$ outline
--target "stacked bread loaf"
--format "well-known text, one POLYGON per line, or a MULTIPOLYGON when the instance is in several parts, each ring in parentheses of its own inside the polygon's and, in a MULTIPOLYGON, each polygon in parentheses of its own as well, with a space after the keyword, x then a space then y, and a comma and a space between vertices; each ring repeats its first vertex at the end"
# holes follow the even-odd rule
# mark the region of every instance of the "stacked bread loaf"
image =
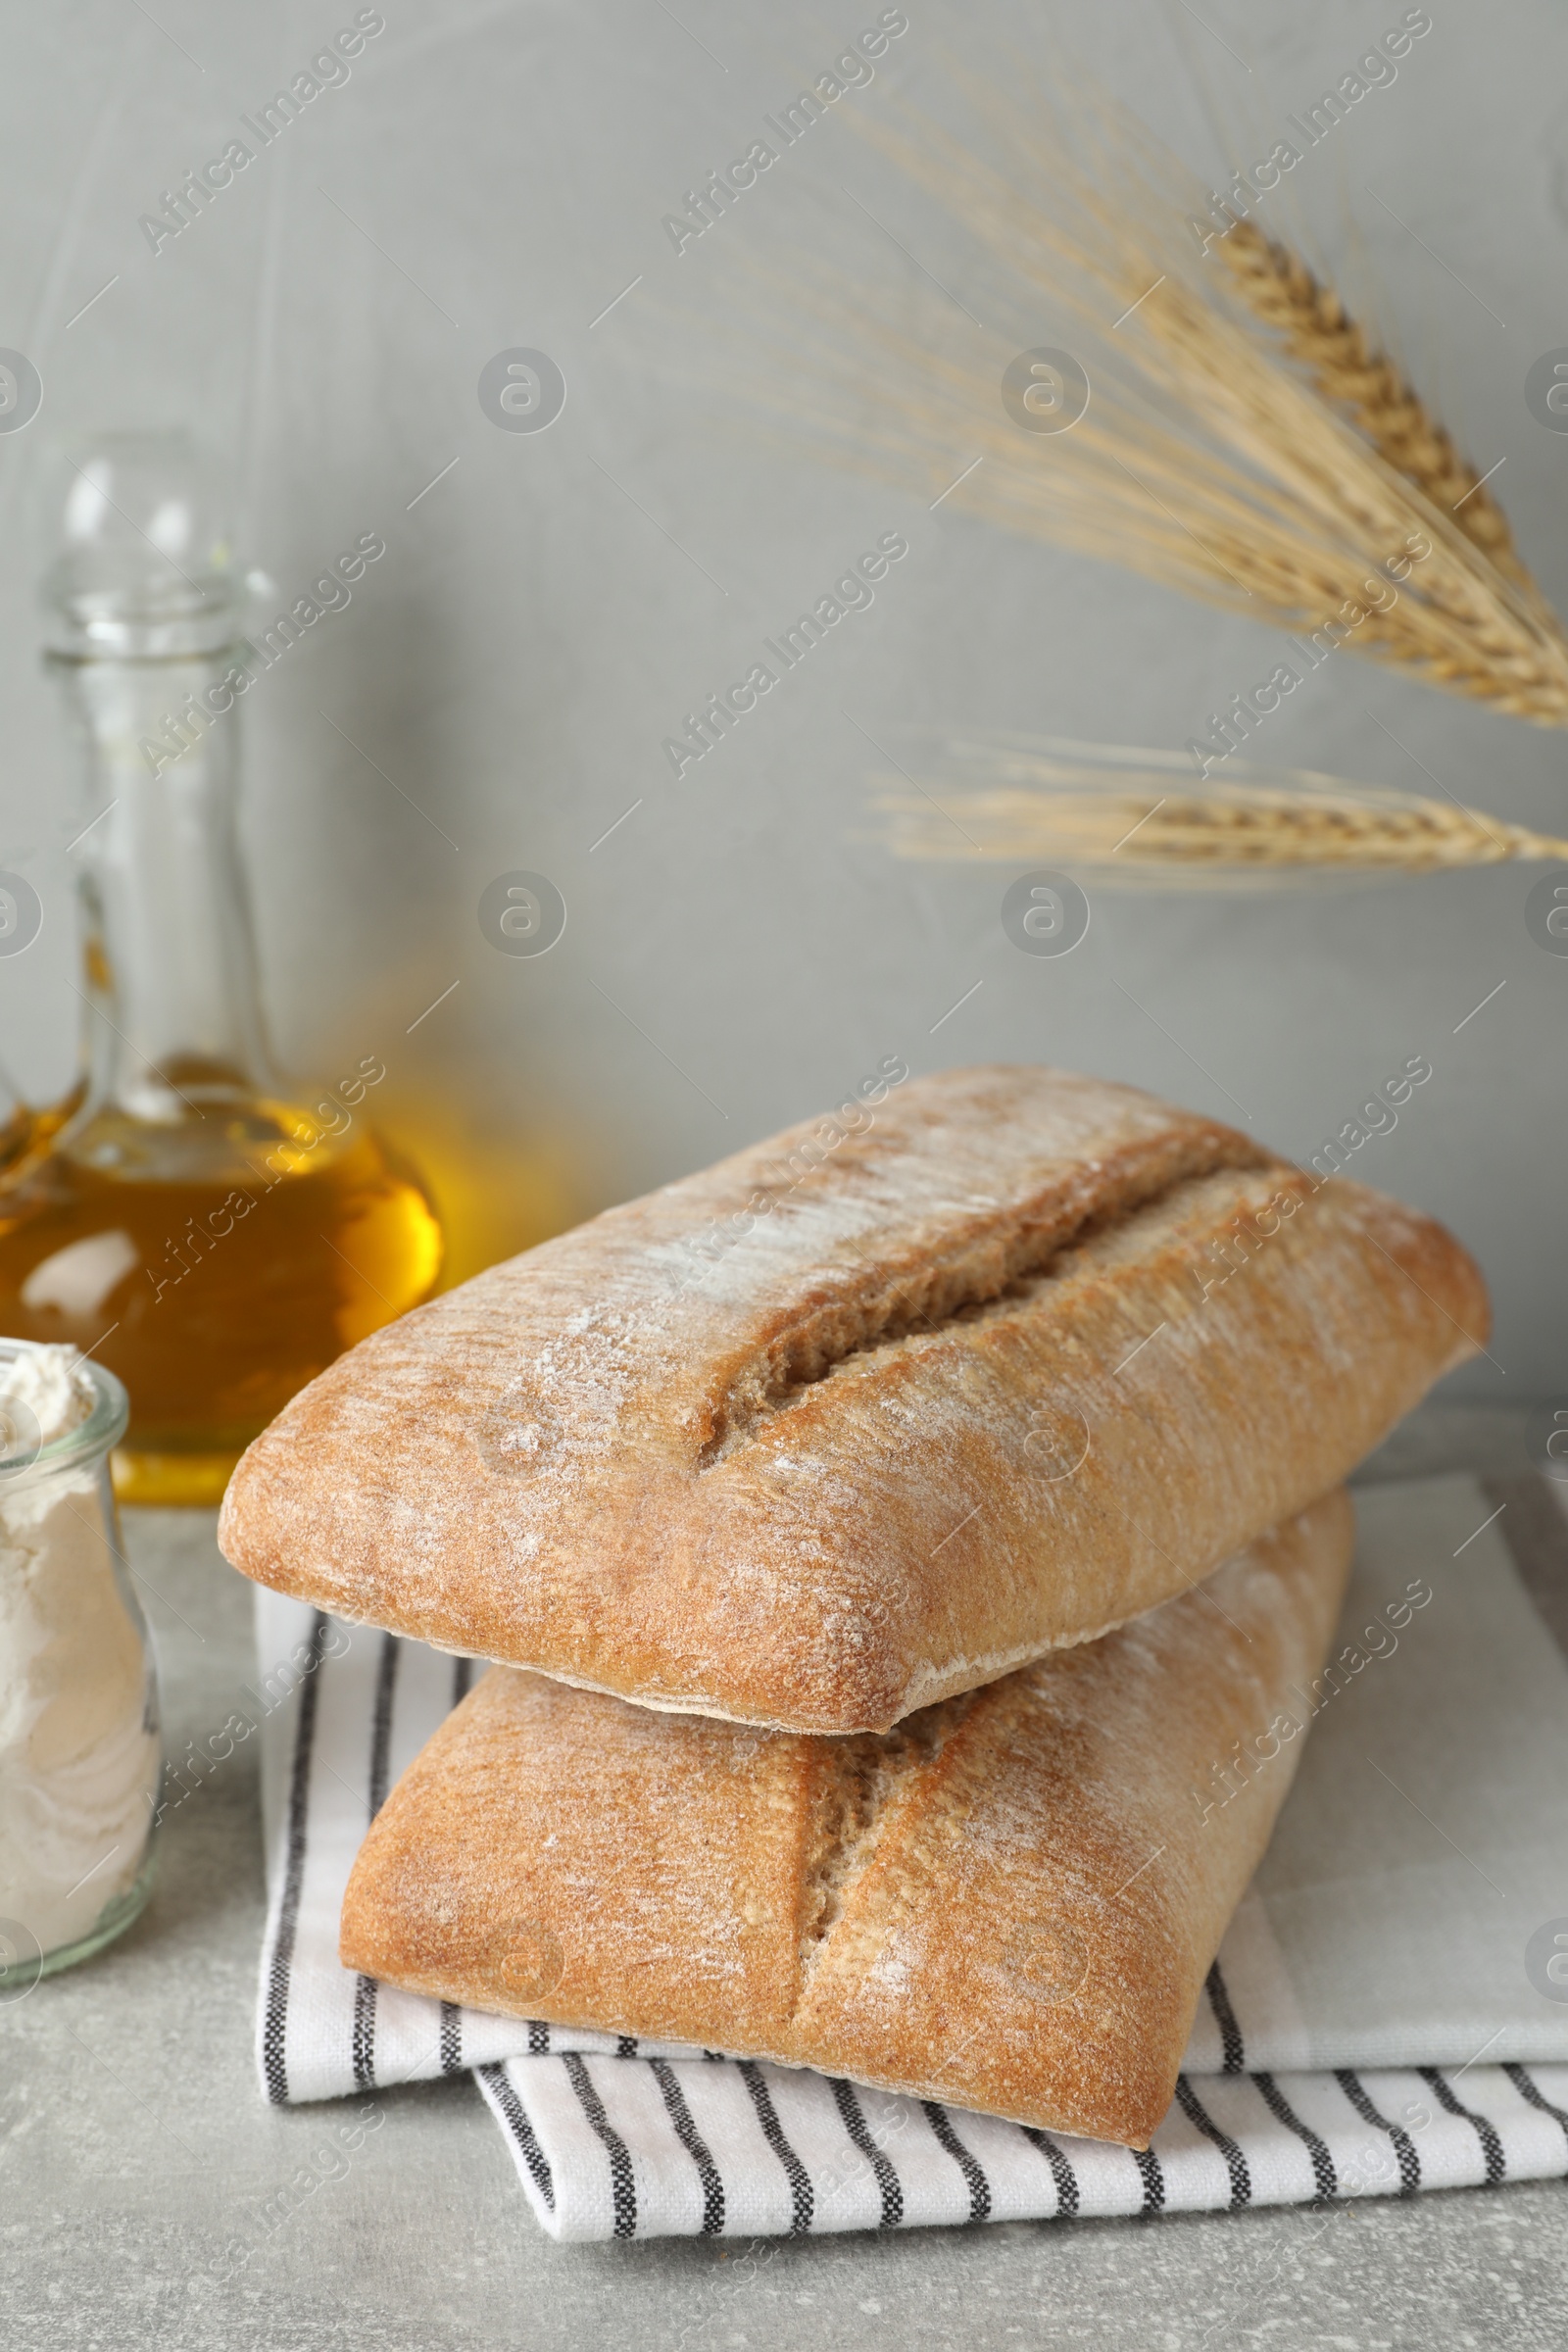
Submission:
POLYGON ((1202 1982, 1285 1795, 1301 1740, 1275 1733, 1270 1764, 1213 1787, 1241 1741, 1254 1757, 1324 1662, 1349 1563, 1353 1522, 1342 1481, 1438 1376, 1485 1343, 1488 1308, 1478 1270, 1443 1228, 1358 1185, 1304 1173, 1238 1133, 1126 1088, 1038 1068, 976 1068, 902 1083, 897 1064, 842 1107, 501 1265, 365 1341, 301 1394, 243 1458, 224 1502, 222 1547, 245 1574, 330 1610, 497 1662, 405 1775, 369 1830, 344 1903, 344 1963, 396 1984, 480 2008, 808 2066, 1033 2124, 1144 2146, 1169 2102, 1202 1982))

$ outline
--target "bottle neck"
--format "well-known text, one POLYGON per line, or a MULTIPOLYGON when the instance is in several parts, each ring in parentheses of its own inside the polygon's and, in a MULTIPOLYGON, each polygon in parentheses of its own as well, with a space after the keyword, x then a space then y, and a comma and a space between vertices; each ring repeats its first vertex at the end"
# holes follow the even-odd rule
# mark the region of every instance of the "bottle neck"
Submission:
POLYGON ((234 689, 239 648, 179 659, 53 659, 77 738, 83 786, 72 854, 78 866, 85 956, 87 1112, 115 1108, 136 1119, 168 1125, 204 1115, 209 1102, 270 1088, 274 1083, 260 1006, 251 922, 236 829, 239 740, 234 689))

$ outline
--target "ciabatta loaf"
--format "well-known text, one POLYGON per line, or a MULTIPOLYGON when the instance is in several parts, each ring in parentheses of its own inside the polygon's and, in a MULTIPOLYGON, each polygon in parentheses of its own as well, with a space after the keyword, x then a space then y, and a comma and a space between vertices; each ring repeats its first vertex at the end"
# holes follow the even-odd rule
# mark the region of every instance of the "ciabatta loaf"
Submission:
POLYGON ((1154 1606, 1341 1480, 1440 1375, 1485 1341, 1489 1312, 1477 1268, 1440 1225, 1359 1186, 1298 1172, 1238 1133, 1126 1088, 1039 1068, 991 1067, 920 1079, 750 1150, 495 1268, 364 1341, 301 1393, 241 1460, 225 1500, 220 1542, 244 1573, 341 1614, 659 1706, 825 1734, 870 1730, 1154 1606))
POLYGON ((346 1966, 416 1991, 485 2009, 802 2064, 1048 2128, 1143 2145, 1168 2106, 1203 1980, 1290 1784, 1346 1580, 1354 1530, 1343 1491, 1256 1544, 1202 1586, 1099 1642, 1058 1652, 990 1687, 921 1711, 889 1735, 838 1740, 758 1732, 698 1716, 661 1715, 513 1669, 492 1670, 409 1769, 371 1827, 346 1890, 340 1949, 346 1966))

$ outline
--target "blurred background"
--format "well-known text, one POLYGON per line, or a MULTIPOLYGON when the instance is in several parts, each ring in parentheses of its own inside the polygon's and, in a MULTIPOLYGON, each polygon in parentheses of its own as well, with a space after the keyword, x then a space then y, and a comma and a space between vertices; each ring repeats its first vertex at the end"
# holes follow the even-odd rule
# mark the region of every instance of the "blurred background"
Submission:
MULTIPOLYGON (((1568 1256, 1558 1252, 1568 1134, 1568 965, 1526 932, 1532 866, 1262 897, 1095 893, 1088 938, 1059 959, 1018 954, 999 916, 1010 869, 896 862, 866 817, 873 736, 905 723, 1010 729, 1177 750, 1279 655, 1275 632, 808 462, 712 392, 703 344, 731 319, 735 280, 800 243, 906 270, 913 238, 849 119, 899 92, 934 104, 943 62, 978 36, 968 8, 915 0, 878 66, 706 235, 677 249, 663 220, 878 16, 709 0, 246 8, 237 0, 62 0, 14 24, 1 117, 0 340, 37 368, 43 403, 25 429, 0 432, 0 863, 36 889, 44 923, 26 952, 0 958, 0 1050, 29 1097, 48 1102, 72 1084, 79 1011, 70 763, 54 688, 39 667, 37 483, 59 438, 108 428, 191 427, 232 474, 241 561, 269 575, 262 626, 368 534, 386 550, 246 697, 244 818, 268 1017, 284 1066, 310 1072, 384 1061, 377 1122, 424 1169, 449 1227, 448 1280, 840 1100, 889 1054, 919 1070, 978 1059, 1049 1060, 1152 1087, 1308 1157, 1384 1077, 1423 1055, 1434 1074, 1353 1172, 1444 1217, 1482 1258, 1499 1310, 1494 1349, 1455 1377, 1460 1396, 1518 1402, 1560 1381, 1568 1256), (674 776, 662 742, 885 532, 909 542, 876 594, 704 760, 674 776), (168 198, 297 76, 339 29, 359 26, 360 51, 177 234, 168 198), (548 955, 501 954, 478 918, 487 886, 519 870, 548 877, 567 914, 548 955), (566 394, 548 430, 504 427, 490 363, 517 349, 549 355, 566 394)), ((1446 12, 1294 176, 1315 253, 1379 327, 1506 507, 1537 580, 1568 608, 1568 441, 1526 408, 1530 365, 1568 337, 1568 23, 1541 0, 1503 0, 1486 11, 1446 12)), ((1076 54, 1215 184, 1404 11, 1265 0, 1196 11, 1112 0, 1065 21, 1076 54)), ((1260 759, 1460 799, 1546 832, 1565 832, 1564 740, 1343 656, 1273 717, 1260 759)), ((996 5, 985 37, 1044 53, 1041 12, 996 5)))

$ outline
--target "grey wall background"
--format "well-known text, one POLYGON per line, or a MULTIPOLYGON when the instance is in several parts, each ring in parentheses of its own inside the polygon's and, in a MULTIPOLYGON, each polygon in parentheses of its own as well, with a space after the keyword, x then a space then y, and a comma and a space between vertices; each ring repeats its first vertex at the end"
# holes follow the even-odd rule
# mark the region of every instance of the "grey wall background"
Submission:
MULTIPOLYGON (((249 699, 247 809, 269 1005, 286 1058, 306 1068, 373 1050, 390 1064, 382 1117, 431 1158, 481 1255, 678 1173, 831 1102, 889 1052, 921 1068, 975 1058, 1052 1059, 1154 1087, 1308 1153, 1386 1071, 1424 1052, 1436 1073, 1359 1171, 1447 1219, 1483 1258, 1498 1300, 1496 1358, 1459 1376, 1470 1396, 1514 1399, 1567 1386, 1568 966, 1526 937, 1527 867, 1269 900, 1099 898, 1084 947, 1060 962, 1018 955, 997 919, 1007 869, 906 866, 858 839, 868 760, 848 720, 963 722, 1178 748, 1215 703, 1274 661, 1272 632, 721 432, 710 401, 646 365, 647 319, 699 339, 723 292, 702 245, 674 255, 660 219, 878 12, 703 0, 384 2, 385 31, 196 222, 154 256, 136 223, 356 10, 185 0, 65 0, 5 13, 0 342, 27 352, 46 383, 36 422, 0 440, 1 862, 31 874, 46 901, 44 935, 0 969, 0 1042, 40 1090, 65 1079, 75 1015, 57 714, 37 665, 27 497, 52 434, 104 424, 194 423, 235 467, 249 554, 291 599, 361 531, 384 533, 388 555, 249 699), (717 754, 673 782, 660 741, 881 529, 906 529, 912 558, 717 754), (515 866, 551 874, 571 909, 561 946, 538 961, 497 956, 474 919, 484 883, 515 866), (551 352, 569 382, 567 409, 548 433, 501 433, 475 398, 483 363, 515 344, 551 352)), ((1420 384, 1500 493, 1545 590, 1568 608, 1568 440, 1536 424, 1521 390, 1531 360, 1568 339, 1568 22, 1545 0, 1432 0, 1433 30, 1297 178, 1324 255, 1377 309, 1420 384)), ((1245 157, 1255 132, 1335 79, 1401 8, 1216 0, 1201 13, 1114 0, 1069 23, 1075 47, 1201 172, 1245 157)), ((1424 790, 1424 776, 1513 819, 1568 832, 1567 743, 1346 658, 1281 711, 1261 757, 1424 790)), ((831 118, 723 223, 730 257, 789 229, 819 239, 867 161, 831 118)), ((964 48, 973 17, 946 0, 909 0, 910 30, 841 113, 930 90, 940 46, 964 48)), ((1039 12, 1014 0, 989 21, 1032 42, 1039 12)))

